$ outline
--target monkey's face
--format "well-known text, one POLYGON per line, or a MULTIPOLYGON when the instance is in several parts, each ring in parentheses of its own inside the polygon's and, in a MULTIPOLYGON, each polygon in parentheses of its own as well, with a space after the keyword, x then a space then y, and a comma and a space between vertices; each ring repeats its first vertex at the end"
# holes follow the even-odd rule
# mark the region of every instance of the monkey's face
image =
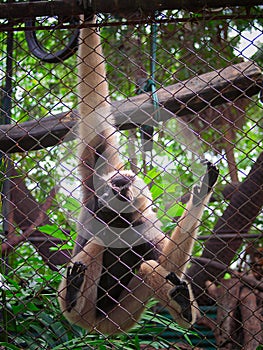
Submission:
POLYGON ((119 172, 109 174, 103 178, 103 185, 99 188, 97 192, 99 210, 107 212, 112 211, 118 214, 121 213, 134 213, 136 212, 141 214, 151 206, 152 202, 151 194, 143 180, 130 171, 117 171, 119 172))

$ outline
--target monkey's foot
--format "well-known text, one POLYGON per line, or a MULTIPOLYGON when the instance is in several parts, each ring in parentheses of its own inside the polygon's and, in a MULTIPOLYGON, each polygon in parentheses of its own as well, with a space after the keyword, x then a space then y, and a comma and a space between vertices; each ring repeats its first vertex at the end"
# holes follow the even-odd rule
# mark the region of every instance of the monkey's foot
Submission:
POLYGON ((166 279, 173 283, 175 286, 169 293, 169 297, 178 304, 181 308, 181 314, 185 320, 186 320, 190 323, 192 321, 192 317, 191 302, 189 290, 186 282, 181 280, 177 277, 175 273, 171 272, 166 277, 166 279))
POLYGON ((66 308, 68 312, 70 312, 77 302, 77 295, 84 280, 85 271, 87 268, 87 266, 80 262, 76 262, 72 265, 74 266, 69 266, 67 269, 67 282, 66 284, 67 288, 66 295, 66 308))
POLYGON ((219 173, 219 171, 217 167, 210 162, 206 160, 202 161, 202 163, 206 165, 207 169, 206 173, 203 178, 200 185, 194 186, 193 191, 194 196, 193 197, 193 204, 196 206, 200 204, 211 191, 217 180, 219 173))

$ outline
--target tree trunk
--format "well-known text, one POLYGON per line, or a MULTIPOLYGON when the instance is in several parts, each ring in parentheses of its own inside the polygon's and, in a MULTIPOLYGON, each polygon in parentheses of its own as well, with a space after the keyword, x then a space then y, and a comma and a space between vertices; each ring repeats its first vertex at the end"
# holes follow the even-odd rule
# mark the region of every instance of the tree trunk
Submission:
POLYGON ((240 307, 241 311, 243 328, 244 332, 244 350, 255 350, 261 344, 262 340, 262 318, 260 314, 260 309, 257 305, 257 299, 256 294, 252 292, 249 288, 244 287, 241 291, 240 296, 240 301, 241 305, 240 307))

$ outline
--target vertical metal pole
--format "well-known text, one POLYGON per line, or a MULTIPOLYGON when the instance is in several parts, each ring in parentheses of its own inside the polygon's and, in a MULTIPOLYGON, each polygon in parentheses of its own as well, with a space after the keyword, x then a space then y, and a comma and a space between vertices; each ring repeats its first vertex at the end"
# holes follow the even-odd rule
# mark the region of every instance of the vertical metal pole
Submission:
POLYGON ((6 67, 6 74, 5 81, 4 94, 2 104, 1 119, 1 123, 4 124, 10 124, 11 120, 11 114, 12 102, 11 98, 12 92, 12 84, 13 62, 13 32, 11 31, 7 33, 7 46, 6 67))
MULTIPOLYGON (((6 68, 5 85, 3 89, 4 94, 3 96, 1 112, 0 119, 0 124, 10 124, 11 120, 12 98, 12 86, 13 64, 13 32, 11 31, 7 33, 7 39, 6 62, 6 68)), ((8 179, 4 179, 3 177, 8 171, 10 167, 9 159, 7 155, 3 153, 0 154, 1 169, 2 173, 1 177, 2 210, 3 226, 2 228, 4 233, 7 233, 8 229, 9 202, 10 183, 8 179)), ((4 271, 6 274, 7 264, 3 264, 5 265, 4 271)))
MULTIPOLYGON (((6 67, 5 85, 3 89, 4 95, 3 93, 2 105, 0 113, 0 124, 11 124, 12 94, 12 86, 13 64, 13 32, 11 31, 7 33, 6 67)), ((8 233, 8 229, 9 225, 8 221, 10 205, 9 199, 10 195, 10 181, 4 177, 8 172, 10 168, 10 164, 9 160, 8 155, 1 152, 0 155, 0 161, 2 174, 1 175, 1 184, 2 206, 2 215, 3 221, 2 228, 5 235, 8 233)), ((1 299, 2 304, 2 308, 3 330, 1 338, 3 341, 8 342, 8 312, 7 307, 6 292, 4 288, 2 288, 1 299)), ((4 275, 8 273, 8 257, 2 255, 1 264, 0 262, 1 271, 4 275)), ((7 1, 12 3, 12 0, 7 1)))

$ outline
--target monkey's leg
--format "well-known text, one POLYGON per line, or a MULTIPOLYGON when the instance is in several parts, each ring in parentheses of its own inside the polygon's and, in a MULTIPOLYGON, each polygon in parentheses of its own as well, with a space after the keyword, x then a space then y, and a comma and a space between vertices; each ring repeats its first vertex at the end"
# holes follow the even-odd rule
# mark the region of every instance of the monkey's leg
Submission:
POLYGON ((81 252, 72 258, 72 262, 67 266, 67 276, 63 278, 58 291, 58 297, 61 309, 65 317, 72 323, 77 324, 86 329, 91 329, 96 321, 96 311, 97 289, 97 285, 101 275, 104 246, 97 241, 91 240, 86 245, 81 252))
POLYGON ((174 273, 170 273, 157 262, 153 260, 142 263, 139 273, 145 282, 151 289, 153 294, 170 313, 176 322, 181 326, 187 328, 196 321, 197 307, 190 287, 186 281, 181 281, 174 273))
MULTIPOLYGON (((167 308, 178 324, 184 327, 189 327, 189 322, 183 309, 188 305, 187 296, 182 306, 180 296, 178 294, 178 285, 175 279, 176 287, 170 280, 168 272, 164 269, 155 261, 148 261, 143 264, 138 275, 134 276, 119 299, 119 304, 116 305, 113 310, 103 316, 98 317, 96 312, 97 286, 102 270, 102 261, 103 247, 90 241, 85 247, 85 252, 81 252, 74 257, 68 277, 75 268, 75 272, 79 274, 74 277, 74 270, 69 281, 64 277, 59 289, 59 301, 63 312, 65 316, 71 323, 76 324, 84 328, 106 334, 114 334, 127 331, 139 320, 141 314, 144 310, 147 302, 151 297, 155 297, 167 308), (75 293, 78 286, 80 282, 80 287, 79 292, 75 293), (69 283, 74 280, 73 286, 69 287, 69 283), (66 297, 68 292, 70 296, 66 297), (77 262, 81 259, 82 262, 77 262)), ((184 295, 188 294, 184 288, 183 288, 184 295)), ((181 283, 178 284, 180 289, 181 283)), ((190 299, 192 298, 190 291, 190 299)), ((180 291, 182 295, 182 288, 180 291)))
POLYGON ((134 276, 127 286, 124 286, 125 290, 121 295, 118 300, 118 304, 109 312, 103 316, 97 319, 95 330, 104 334, 112 335, 118 333, 125 332, 131 328, 139 319, 141 315, 145 308, 145 306, 149 299, 153 296, 153 292, 149 286, 146 285, 140 276, 134 275, 134 276))
POLYGON ((93 329, 101 333, 110 335, 127 331, 138 321, 148 301, 151 297, 155 297, 160 301, 162 305, 166 307, 178 324, 183 327, 188 327, 195 321, 196 309, 194 304, 192 303, 193 297, 192 293, 185 282, 178 279, 174 275, 169 273, 155 261, 147 261, 141 265, 138 274, 134 276, 119 299, 119 303, 107 314, 97 319, 93 329))
POLYGON ((160 264, 168 271, 173 272, 180 278, 182 277, 186 268, 188 262, 190 261, 193 245, 195 241, 200 220, 204 209, 203 204, 196 207, 192 205, 192 197, 187 206, 183 215, 179 221, 177 226, 170 237, 169 236, 164 238, 164 243, 161 255, 159 259, 160 264))
POLYGON ((168 271, 174 271, 179 278, 183 275, 186 268, 187 263, 190 259, 192 249, 196 236, 198 227, 200 223, 204 208, 208 202, 212 192, 212 189, 217 180, 218 174, 218 169, 209 162, 206 162, 207 171, 202 181, 200 186, 194 186, 193 190, 193 194, 190 199, 183 215, 179 221, 177 226, 170 237, 165 238, 161 256, 159 260, 161 265, 168 271))
POLYGON ((71 323, 76 324, 86 329, 99 332, 105 334, 114 334, 126 331, 134 325, 138 320, 145 307, 145 304, 152 295, 151 289, 145 284, 141 278, 135 275, 130 282, 128 286, 124 286, 126 290, 122 294, 117 305, 109 313, 102 316, 98 316, 97 311, 97 290, 102 271, 103 253, 104 247, 95 241, 91 241, 86 244, 83 251, 79 252, 72 260, 68 267, 67 277, 63 279, 59 288, 59 302, 64 315, 71 323))

